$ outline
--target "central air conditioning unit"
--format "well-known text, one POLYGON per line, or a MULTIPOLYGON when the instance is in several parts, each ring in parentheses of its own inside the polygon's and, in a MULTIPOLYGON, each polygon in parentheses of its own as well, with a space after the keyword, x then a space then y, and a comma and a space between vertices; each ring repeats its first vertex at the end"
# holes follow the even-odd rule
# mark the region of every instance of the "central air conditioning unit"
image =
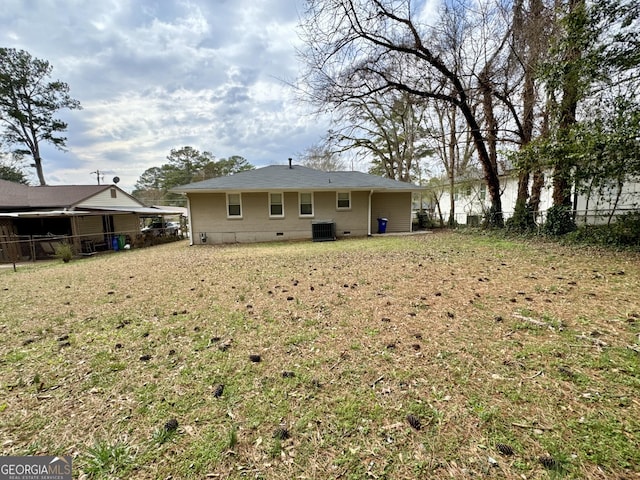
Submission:
POLYGON ((312 222, 312 238, 314 242, 329 241, 336 241, 336 226, 335 222, 323 221, 318 221, 316 222, 312 222))

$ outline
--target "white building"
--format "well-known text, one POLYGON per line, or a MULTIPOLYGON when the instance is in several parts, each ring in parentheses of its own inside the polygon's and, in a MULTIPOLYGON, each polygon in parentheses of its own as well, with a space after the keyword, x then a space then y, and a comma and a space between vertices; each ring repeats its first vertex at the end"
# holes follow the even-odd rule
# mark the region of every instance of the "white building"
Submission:
MULTIPOLYGON (((640 208, 640 181, 624 183, 619 195, 617 185, 612 185, 600 191, 592 191, 590 195, 580 193, 574 197, 577 223, 599 224, 608 222, 611 215, 620 215, 640 208)), ((456 224, 475 226, 479 225, 490 206, 490 201, 487 191, 486 185, 482 179, 466 180, 457 184, 454 190, 455 218, 456 224)), ((518 188, 518 178, 516 174, 501 176, 500 183, 502 207, 505 220, 512 216, 515 208, 518 188)), ((539 222, 543 221, 547 210, 553 205, 553 189, 550 175, 545 175, 545 183, 540 194, 540 202, 537 218, 539 222)), ((440 211, 444 222, 448 221, 450 214, 450 191, 448 187, 443 187, 439 200, 440 211)), ((435 207, 434 218, 438 219, 438 209, 435 207)))

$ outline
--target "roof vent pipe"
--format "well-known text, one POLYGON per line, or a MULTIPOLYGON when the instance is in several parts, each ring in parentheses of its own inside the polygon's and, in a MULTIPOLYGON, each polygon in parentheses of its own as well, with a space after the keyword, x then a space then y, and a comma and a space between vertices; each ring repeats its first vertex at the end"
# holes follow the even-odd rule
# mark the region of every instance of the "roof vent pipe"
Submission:
POLYGON ((289 165, 289 169, 292 169, 293 168, 292 163, 292 158, 288 158, 289 165))

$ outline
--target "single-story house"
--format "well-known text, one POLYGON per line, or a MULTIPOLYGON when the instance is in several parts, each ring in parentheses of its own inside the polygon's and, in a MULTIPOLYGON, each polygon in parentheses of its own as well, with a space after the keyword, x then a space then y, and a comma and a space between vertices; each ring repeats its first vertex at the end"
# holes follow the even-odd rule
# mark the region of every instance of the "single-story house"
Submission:
POLYGON ((113 238, 123 236, 133 238, 140 232, 140 218, 146 216, 158 216, 176 213, 146 206, 115 185, 31 186, 0 180, 0 261, 6 262, 29 258, 40 258, 53 254, 53 240, 48 243, 47 238, 67 239, 73 243, 76 251, 88 253, 101 249, 106 250, 112 248, 113 238))
POLYGON ((329 240, 346 236, 365 236, 378 232, 378 219, 386 219, 386 232, 410 232, 412 228, 412 193, 421 190, 415 185, 354 171, 326 172, 292 164, 286 165, 273 165, 194 183, 171 189, 187 196, 191 244, 210 244, 300 239, 329 240))

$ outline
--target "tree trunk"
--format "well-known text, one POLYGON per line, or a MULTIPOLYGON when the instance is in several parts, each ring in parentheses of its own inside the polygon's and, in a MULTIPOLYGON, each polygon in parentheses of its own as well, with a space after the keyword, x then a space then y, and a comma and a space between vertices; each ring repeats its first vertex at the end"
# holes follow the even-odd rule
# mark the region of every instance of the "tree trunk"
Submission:
POLYGON ((438 215, 440 228, 444 226, 444 222, 442 214, 442 212, 440 204, 440 198, 434 193, 432 193, 433 200, 435 203, 438 215))
MULTIPOLYGON (((488 214, 488 225, 494 227, 503 227, 503 215, 501 204, 497 160, 497 123, 493 109, 493 94, 487 70, 490 65, 488 64, 486 69, 480 74, 479 79, 482 96, 482 102, 486 127, 486 138, 482 140, 483 145, 489 148, 483 153, 486 157, 483 161, 481 156, 481 162, 484 169, 485 178, 490 194, 492 204, 488 214)), ((475 146, 478 147, 477 141, 475 146)))
MULTIPOLYGON (((518 0, 514 8, 514 34, 516 38, 514 43, 518 46, 519 54, 522 58, 522 67, 524 71, 524 82, 522 94, 523 111, 520 149, 526 147, 532 141, 535 120, 534 111, 536 100, 536 92, 535 77, 540 61, 540 56, 545 44, 543 29, 539 28, 539 23, 544 7, 542 0, 529 0, 530 12, 528 16, 524 10, 523 0, 518 0)), ((526 206, 529 198, 529 183, 531 176, 531 166, 527 165, 520 171, 516 204, 516 208, 526 206)))
POLYGON ((564 206, 571 207, 572 203, 570 175, 570 169, 562 165, 556 165, 554 170, 553 179, 553 204, 556 206, 564 206))
MULTIPOLYGON (((564 60, 566 64, 562 80, 562 96, 559 114, 559 133, 564 136, 568 135, 570 129, 576 122, 576 114, 579 98, 580 68, 579 64, 582 56, 580 45, 577 40, 584 35, 585 25, 574 17, 569 28, 568 37, 569 46, 566 52, 564 60)), ((571 170, 574 165, 568 160, 563 158, 558 160, 555 166, 553 180, 553 201, 556 206, 572 207, 571 186, 571 170)), ((585 0, 568 0, 568 16, 578 17, 586 7, 585 0)))
POLYGON ((616 196, 615 201, 613 207, 610 212, 607 223, 607 225, 610 225, 618 206, 622 193, 624 182, 620 179, 618 179, 617 186, 616 196))
POLYGON ((585 208, 585 213, 583 223, 585 226, 587 223, 587 221, 592 193, 595 178, 592 178, 587 189, 585 197, 586 197, 585 208))
POLYGON ((450 125, 450 135, 448 148, 449 154, 449 177, 450 183, 449 187, 450 191, 450 215, 448 223, 450 227, 455 226, 455 179, 457 170, 456 153, 456 139, 455 122, 456 112, 455 108, 452 108, 452 121, 450 125))
POLYGON ((481 165, 482 164, 485 182, 486 182, 491 202, 488 222, 489 226, 501 228, 504 226, 504 219, 502 209, 500 193, 500 184, 497 170, 492 163, 483 138, 480 128, 468 107, 462 111, 470 127, 472 136, 481 165))
POLYGON ((43 171, 41 158, 38 156, 34 156, 34 162, 38 178, 39 181, 41 186, 46 186, 46 182, 45 180, 43 171))
MULTIPOLYGON (((545 178, 541 168, 538 165, 533 172, 533 177, 531 189, 531 194, 529 200, 529 208, 533 215, 536 222, 539 215, 541 192, 545 182, 545 178)), ((540 136, 544 138, 549 135, 549 108, 545 108, 542 113, 542 120, 540 136)))
POLYGON ((483 168, 484 177, 488 190, 491 201, 488 222, 488 226, 502 228, 504 225, 504 220, 501 203, 499 178, 496 166, 492 161, 491 156, 487 148, 487 144, 475 115, 469 104, 467 95, 457 77, 454 81, 460 101, 457 105, 464 117, 468 125, 479 160, 483 168))
POLYGON ((449 175, 450 203, 450 214, 448 224, 451 228, 455 226, 455 181, 454 176, 452 173, 449 175))
POLYGON ((529 201, 529 206, 531 211, 536 219, 539 213, 541 192, 545 182, 544 175, 541 169, 537 168, 533 173, 533 178, 531 190, 531 195, 529 201))
POLYGON ((498 128, 497 121, 494 114, 493 97, 493 88, 490 82, 489 76, 486 70, 480 74, 479 79, 482 96, 482 102, 486 127, 486 137, 485 141, 488 147, 489 161, 493 169, 497 172, 498 168, 497 163, 497 138, 498 128))
POLYGON ((516 209, 520 206, 526 206, 527 201, 529 197, 529 188, 530 172, 528 167, 521 170, 519 174, 518 181, 518 185, 517 196, 515 205, 516 209))

